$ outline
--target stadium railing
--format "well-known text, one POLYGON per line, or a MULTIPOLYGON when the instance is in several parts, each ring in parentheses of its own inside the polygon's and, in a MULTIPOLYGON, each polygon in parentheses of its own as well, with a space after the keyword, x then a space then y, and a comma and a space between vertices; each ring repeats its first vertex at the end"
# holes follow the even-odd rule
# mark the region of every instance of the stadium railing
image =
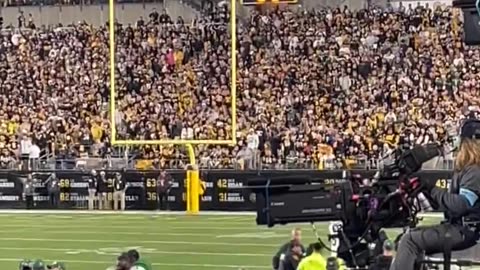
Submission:
MULTIPOLYGON (((31 160, 27 168, 43 170, 84 170, 100 168, 119 169, 135 169, 139 170, 162 169, 162 168, 183 170, 189 163, 188 158, 183 157, 159 160, 145 159, 131 159, 127 157, 115 156, 108 156, 104 158, 98 157, 70 158, 65 158, 51 157, 48 159, 40 159, 34 166, 31 160)), ((290 157, 274 163, 264 163, 261 158, 253 160, 232 157, 222 158, 198 157, 198 165, 201 170, 309 170, 337 170, 346 168, 344 160, 323 160, 321 165, 310 158, 290 157)), ((387 161, 375 159, 362 158, 358 158, 354 160, 350 160, 349 169, 362 170, 374 170, 381 169, 387 161)), ((453 170, 454 163, 453 159, 436 159, 425 164, 422 170, 453 170)), ((22 168, 20 161, 12 160, 0 168, 9 170, 22 168)))

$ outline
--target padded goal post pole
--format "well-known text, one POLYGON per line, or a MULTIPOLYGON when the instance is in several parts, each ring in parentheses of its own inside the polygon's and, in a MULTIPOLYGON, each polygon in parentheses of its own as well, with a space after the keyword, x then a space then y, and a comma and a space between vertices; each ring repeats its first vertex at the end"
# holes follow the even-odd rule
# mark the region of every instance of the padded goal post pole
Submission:
POLYGON ((189 165, 186 172, 186 181, 187 179, 186 187, 186 191, 187 195, 186 198, 187 210, 187 214, 194 215, 198 214, 200 210, 200 193, 201 185, 199 177, 199 172, 198 168, 196 164, 194 148, 193 148, 192 144, 186 144, 186 146, 189 158, 189 165))
POLYGON ((197 215, 200 211, 200 204, 201 198, 205 192, 206 186, 205 182, 200 179, 200 174, 198 166, 196 164, 194 148, 190 143, 186 145, 189 158, 190 164, 186 172, 186 194, 187 214, 193 215, 197 215))

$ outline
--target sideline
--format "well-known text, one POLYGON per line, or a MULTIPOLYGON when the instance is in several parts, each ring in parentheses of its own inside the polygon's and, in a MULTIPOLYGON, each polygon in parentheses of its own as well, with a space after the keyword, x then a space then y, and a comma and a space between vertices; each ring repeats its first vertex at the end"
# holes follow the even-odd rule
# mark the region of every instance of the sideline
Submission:
POLYGON ((42 230, 41 232, 35 231, 28 231, 29 226, 24 229, 12 230, 1 230, 0 234, 14 235, 16 234, 23 233, 23 235, 31 233, 32 234, 36 234, 43 233, 47 235, 103 235, 107 234, 112 235, 126 235, 141 236, 145 235, 150 236, 173 236, 207 238, 211 238, 214 236, 217 238, 250 238, 254 239, 269 238, 283 238, 284 240, 286 234, 282 233, 274 232, 263 232, 241 233, 235 234, 217 235, 214 233, 182 233, 160 232, 135 232, 113 231, 74 230, 60 231, 56 227, 52 227, 53 230, 42 230))
MULTIPOLYGON (((26 247, 0 247, 0 250, 7 250, 30 251, 43 251, 60 252, 66 254, 75 255, 88 253, 98 255, 110 256, 114 256, 120 254, 122 249, 118 248, 118 251, 116 247, 113 252, 111 249, 113 248, 88 249, 82 248, 54 248, 32 247, 24 248, 26 247)), ((211 256, 228 256, 251 257, 272 257, 272 254, 246 253, 227 253, 205 252, 179 251, 166 251, 158 250, 150 248, 146 248, 143 251, 141 246, 140 248, 135 248, 140 250, 141 254, 167 254, 176 255, 211 256)))
MULTIPOLYGON (((22 209, 14 210, 9 210, 1 209, 0 214, 52 214, 85 215, 85 214, 90 215, 168 215, 187 215, 185 211, 157 211, 153 210, 147 211, 128 211, 130 210, 122 211, 98 210, 54 210, 20 210, 22 209)), ((257 212, 251 211, 241 211, 237 212, 219 211, 200 211, 198 215, 203 216, 255 216, 257 212)))
MULTIPOLYGON (((191 245, 210 246, 214 245, 221 246, 232 246, 265 247, 274 247, 278 248, 278 244, 250 243, 236 243, 214 242, 205 242, 183 241, 164 241, 146 240, 134 241, 139 244, 164 244, 191 245)), ((21 242, 19 241, 28 242, 47 242, 51 243, 54 242, 89 243, 126 243, 128 244, 132 242, 132 240, 111 240, 89 239, 63 239, 41 238, 6 238, 2 237, 0 240, 3 241, 8 241, 21 242)))
MULTIPOLYGON (((152 263, 153 266, 180 266, 184 267, 203 268, 218 268, 251 269, 271 269, 267 266, 251 265, 226 265, 204 264, 194 264, 182 263, 184 264, 178 263, 152 263)), ((60 260, 63 262, 67 263, 90 264, 100 264, 109 265, 113 262, 101 261, 96 261, 74 260, 60 260)), ((20 262, 23 258, 0 258, 0 261, 9 262, 20 262)), ((58 259, 42 259, 45 261, 61 261, 58 259)))

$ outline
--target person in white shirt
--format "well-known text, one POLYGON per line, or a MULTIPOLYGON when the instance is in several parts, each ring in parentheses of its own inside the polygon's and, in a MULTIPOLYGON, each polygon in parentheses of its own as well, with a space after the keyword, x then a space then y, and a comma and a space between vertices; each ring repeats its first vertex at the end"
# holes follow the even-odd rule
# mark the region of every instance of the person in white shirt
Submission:
POLYGON ((40 150, 39 146, 34 143, 34 144, 31 145, 29 155, 30 168, 33 170, 38 168, 38 164, 41 150, 40 150))
POLYGON ((30 150, 32 145, 31 138, 30 138, 27 136, 26 136, 22 138, 20 142, 20 149, 21 157, 20 157, 22 165, 22 168, 27 169, 28 169, 28 163, 30 156, 30 150))
POLYGON ((256 151, 258 149, 259 143, 259 138, 258 136, 253 129, 250 129, 250 131, 247 137, 247 144, 248 148, 252 150, 252 151, 256 151))

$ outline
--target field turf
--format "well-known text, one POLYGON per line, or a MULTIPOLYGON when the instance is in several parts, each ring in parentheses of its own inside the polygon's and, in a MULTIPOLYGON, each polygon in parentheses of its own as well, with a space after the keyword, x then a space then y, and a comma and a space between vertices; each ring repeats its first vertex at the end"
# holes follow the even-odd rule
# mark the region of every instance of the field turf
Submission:
MULTIPOLYGON (((68 270, 103 270, 112 265, 120 252, 135 248, 153 264, 153 269, 172 270, 233 269, 251 270, 260 269, 270 269, 272 256, 282 243, 288 240, 290 231, 295 225, 289 225, 272 228, 257 226, 253 215, 204 215, 196 216, 174 215, 161 215, 154 212, 133 214, 106 214, 100 213, 88 214, 72 212, 59 212, 54 214, 42 213, 0 213, 0 270, 18 269, 18 262, 24 258, 32 259, 37 258, 42 259, 49 263, 56 260, 66 262, 68 270)), ((297 226, 304 229, 303 236, 305 243, 313 242, 315 238, 311 228, 308 224, 297 226)), ((322 238, 326 241, 327 224, 319 224, 317 228, 322 238)))

